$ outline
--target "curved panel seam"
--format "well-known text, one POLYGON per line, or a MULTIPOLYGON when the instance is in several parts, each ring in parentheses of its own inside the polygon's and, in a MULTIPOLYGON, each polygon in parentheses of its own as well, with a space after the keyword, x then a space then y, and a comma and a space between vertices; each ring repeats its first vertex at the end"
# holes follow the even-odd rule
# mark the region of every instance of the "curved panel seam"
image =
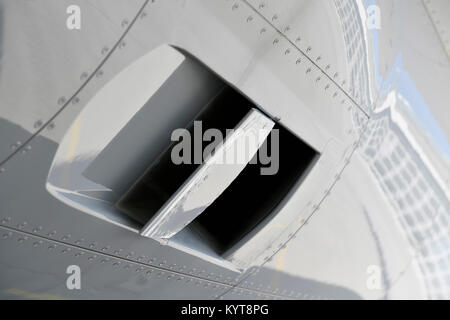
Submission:
POLYGON ((35 132, 27 139, 13 152, 3 160, 0 162, 0 166, 4 165, 7 162, 23 149, 26 145, 44 130, 71 102, 87 85, 92 79, 95 75, 102 67, 114 52, 128 33, 147 4, 150 0, 146 0, 137 13, 122 35, 121 35, 112 48, 106 55, 100 63, 95 69, 87 78, 83 84, 77 89, 55 114, 51 117, 35 132))

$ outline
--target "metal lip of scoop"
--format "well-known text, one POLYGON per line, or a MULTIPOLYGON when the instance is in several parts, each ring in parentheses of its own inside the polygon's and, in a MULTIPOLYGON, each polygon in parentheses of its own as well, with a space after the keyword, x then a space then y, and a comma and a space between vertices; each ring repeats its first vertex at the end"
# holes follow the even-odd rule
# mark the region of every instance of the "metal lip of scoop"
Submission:
POLYGON ((160 209, 150 221, 140 230, 140 234, 144 236, 159 239, 166 239, 170 238, 180 231, 192 221, 217 199, 224 190, 232 183, 253 157, 269 135, 276 123, 256 109, 251 109, 222 144, 217 147, 214 153, 208 156, 204 162, 160 209), (237 161, 230 163, 224 160, 232 149, 235 153, 233 159, 243 159, 243 161, 237 161))

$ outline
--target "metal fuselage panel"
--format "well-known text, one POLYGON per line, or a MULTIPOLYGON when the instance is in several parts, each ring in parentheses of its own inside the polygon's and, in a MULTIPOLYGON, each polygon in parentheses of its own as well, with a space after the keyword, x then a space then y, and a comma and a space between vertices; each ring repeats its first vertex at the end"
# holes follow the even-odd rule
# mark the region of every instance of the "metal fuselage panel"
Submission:
MULTIPOLYGON (((69 298, 173 298, 240 299, 263 298, 308 299, 449 298, 450 245, 449 162, 449 126, 445 105, 449 101, 450 69, 448 44, 441 29, 436 30, 433 6, 446 6, 438 1, 371 1, 327 0, 169 1, 132 1, 80 0, 51 2, 43 1, 0 1, 0 297, 5 298, 46 299, 69 298), (78 144, 77 130, 83 130, 83 122, 76 123, 77 116, 109 81, 139 58, 166 43, 191 54, 250 99, 321 154, 306 183, 286 205, 286 214, 277 218, 272 226, 282 230, 256 265, 241 273, 167 246, 68 206, 51 195, 46 187, 50 166, 66 133, 71 127, 73 148, 78 144), (81 290, 67 290, 65 269, 70 265, 79 265, 82 272, 81 290), (81 30, 66 29, 66 7, 74 4, 81 8, 81 30), (373 4, 381 10, 381 29, 367 27, 368 15, 373 4), (380 285, 373 287, 370 283, 373 270, 381 276, 380 285)), ((235 259, 252 254, 256 247, 243 247, 235 259)), ((264 239, 263 233, 256 233, 254 239, 264 239)), ((109 124, 99 121, 100 128, 109 124)))

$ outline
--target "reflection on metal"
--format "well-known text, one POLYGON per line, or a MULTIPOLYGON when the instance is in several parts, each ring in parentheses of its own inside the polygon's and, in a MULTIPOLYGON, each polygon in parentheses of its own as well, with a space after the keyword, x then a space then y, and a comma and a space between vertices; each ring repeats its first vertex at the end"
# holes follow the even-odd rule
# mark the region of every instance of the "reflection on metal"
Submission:
MULTIPOLYGON (((447 186, 434 177, 423 158, 425 155, 412 144, 402 126, 401 118, 394 118, 392 114, 399 105, 373 115, 368 130, 364 133, 363 144, 363 154, 380 186, 393 207, 395 212, 399 227, 409 242, 411 250, 418 253, 414 257, 414 263, 421 275, 429 298, 438 299, 444 299, 450 296, 450 285, 448 281, 450 274, 450 220, 448 215, 450 208, 447 186)), ((398 105, 402 101, 397 101, 398 105)))
POLYGON ((367 44, 365 40, 367 36, 365 30, 365 23, 359 13, 358 3, 351 0, 334 0, 337 12, 341 23, 346 51, 346 58, 348 65, 350 77, 349 81, 350 94, 368 113, 373 101, 373 97, 371 97, 369 89, 371 80, 369 76, 368 63, 368 55, 367 44))
MULTIPOLYGON (((1 297, 47 295, 68 298, 185 298, 188 292, 191 298, 384 298, 450 298, 449 116, 450 86, 448 0, 428 0, 412 6, 410 0, 384 1, 360 0, 315 0, 177 1, 142 1, 72 0, 70 4, 80 5, 85 21, 77 32, 68 32, 63 21, 67 2, 33 1, 4 1, 0 3, 0 291, 1 297), (312 171, 267 225, 258 230, 227 260, 213 254, 185 227, 167 240, 167 247, 138 234, 142 225, 115 211, 114 202, 148 163, 142 160, 159 140, 145 130, 164 125, 156 121, 145 123, 138 110, 154 91, 146 81, 172 58, 172 69, 195 67, 169 49, 169 44, 192 54, 271 116, 321 154, 312 171), (60 276, 66 265, 79 264, 85 273, 87 290, 77 293, 64 290, 60 276), (158 48, 165 48, 127 82, 114 81, 115 76, 158 48), (373 292, 365 286, 367 265, 379 264, 386 288, 373 292), (378 4, 383 23, 380 30, 366 30, 366 8, 378 4), (122 93, 109 100, 105 93, 122 93), (241 273, 241 266, 255 266, 241 273)), ((209 77, 198 84, 190 78, 177 83, 180 87, 199 85, 201 101, 222 84, 209 77)))
MULTIPOLYGON (((381 88, 379 97, 367 129, 363 134, 361 153, 369 165, 376 180, 393 209, 398 228, 408 241, 412 257, 412 265, 422 284, 423 296, 432 299, 448 299, 450 295, 450 192, 449 188, 450 146, 441 130, 448 132, 448 128, 439 128, 439 125, 430 113, 430 106, 425 103, 422 95, 438 92, 431 86, 425 86, 416 79, 411 79, 414 68, 405 69, 401 62, 408 59, 408 49, 403 54, 399 51, 391 71, 385 74, 385 80, 379 75, 383 73, 379 64, 376 70, 378 84, 381 88), (417 90, 420 85, 421 91, 417 90)), ((427 61, 414 62, 418 70, 428 63, 427 61)), ((448 79, 450 69, 446 67, 448 79)), ((373 52, 376 60, 378 52, 373 52)), ((374 31, 374 36, 378 38, 378 34, 374 31)), ((440 51, 437 45, 436 52, 440 51)))

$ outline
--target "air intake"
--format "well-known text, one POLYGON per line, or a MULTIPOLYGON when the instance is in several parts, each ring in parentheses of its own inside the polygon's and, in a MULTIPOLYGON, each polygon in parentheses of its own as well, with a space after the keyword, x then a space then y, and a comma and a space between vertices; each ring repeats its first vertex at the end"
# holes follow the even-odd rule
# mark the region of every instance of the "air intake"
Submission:
POLYGON ((193 57, 169 46, 161 46, 128 67, 107 84, 85 107, 60 144, 49 173, 46 187, 53 195, 65 203, 89 214, 204 259, 234 270, 246 268, 252 262, 242 256, 250 250, 256 256, 277 239, 278 230, 270 231, 271 235, 262 240, 258 231, 269 227, 272 219, 279 216, 293 192, 298 189, 318 155, 316 151, 264 112, 263 108, 254 103, 193 57), (225 161, 233 149, 236 162, 225 161), (79 138, 78 144, 73 145, 73 135, 79 138), (109 125, 98 126, 99 121, 109 125), (78 130, 80 122, 84 130, 78 130), (181 148, 185 141, 191 142, 181 148), (174 160, 173 154, 180 156, 174 160))
MULTIPOLYGON (((231 248, 276 212, 276 208, 289 193, 292 188, 309 169, 317 154, 313 149, 280 125, 276 125, 273 130, 278 130, 278 139, 272 139, 273 132, 267 139, 263 148, 267 150, 275 150, 269 145, 274 141, 279 141, 278 164, 271 163, 272 166, 277 166, 276 173, 263 175, 261 169, 265 166, 261 158, 253 164, 249 164, 231 184, 193 223, 193 227, 219 254, 223 254, 231 248)), ((274 160, 275 155, 271 155, 274 160)), ((258 152, 257 156, 262 155, 258 152)))
MULTIPOLYGON (((255 105, 231 87, 227 86, 185 127, 190 137, 195 137, 195 123, 201 123, 203 132, 209 129, 219 129, 225 137, 228 129, 237 128, 252 111, 265 120, 272 130, 267 130, 268 137, 263 139, 256 149, 255 156, 239 168, 231 172, 233 178, 209 178, 210 182, 204 182, 204 176, 199 179, 199 173, 205 165, 195 164, 195 148, 205 149, 208 145, 202 140, 191 143, 187 158, 189 164, 175 164, 172 157, 176 143, 170 144, 164 151, 117 203, 117 207, 142 225, 141 234, 158 239, 169 239, 186 227, 198 236, 219 255, 224 254, 272 214, 294 185, 306 171, 316 156, 315 151, 280 125, 276 125, 259 111, 255 105), (264 173, 269 164, 273 172, 264 173), (189 197, 196 199, 189 203, 189 197), (209 190, 215 190, 211 196, 209 190), (265 163, 269 158, 272 163, 265 163)), ((229 163, 216 166, 217 171, 229 170, 229 163)))

